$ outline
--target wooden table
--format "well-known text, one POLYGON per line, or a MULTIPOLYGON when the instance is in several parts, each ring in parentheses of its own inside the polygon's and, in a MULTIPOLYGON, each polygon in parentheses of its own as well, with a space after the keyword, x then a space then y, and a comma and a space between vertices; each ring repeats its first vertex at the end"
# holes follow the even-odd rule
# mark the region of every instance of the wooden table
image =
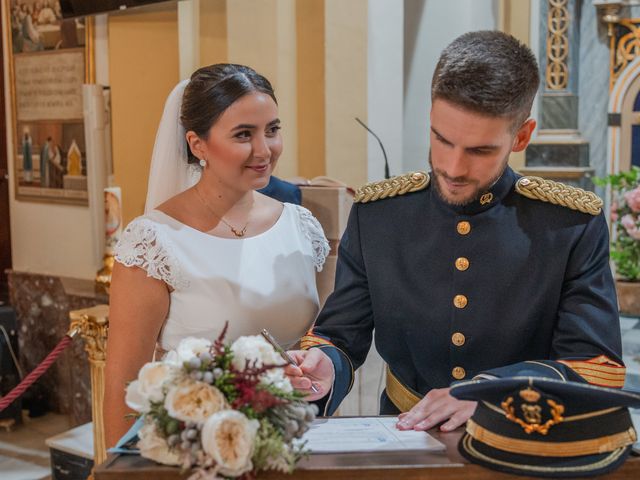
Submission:
MULTIPOLYGON (((457 443, 463 432, 459 430, 445 434, 435 430, 429 432, 436 438, 446 445, 446 451, 437 453, 411 452, 395 452, 368 454, 318 454, 300 462, 297 470, 291 475, 270 472, 259 475, 259 480, 315 480, 331 478, 331 480, 387 480, 391 478, 397 478, 405 480, 432 479, 459 480, 482 480, 526 478, 501 473, 468 463, 457 451, 457 443)), ((109 455, 107 461, 95 469, 94 480, 139 480, 143 479, 164 480, 188 479, 189 474, 180 475, 179 468, 162 466, 138 456, 130 455, 109 455)), ((609 480, 640 480, 640 457, 631 456, 617 471, 603 477, 609 480)))

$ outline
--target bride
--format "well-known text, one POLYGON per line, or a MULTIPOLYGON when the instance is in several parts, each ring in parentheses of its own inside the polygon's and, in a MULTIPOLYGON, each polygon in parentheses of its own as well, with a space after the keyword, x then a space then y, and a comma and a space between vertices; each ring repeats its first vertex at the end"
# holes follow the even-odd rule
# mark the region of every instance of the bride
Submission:
POLYGON ((282 151, 281 126, 275 94, 269 81, 249 67, 231 64, 218 64, 198 69, 188 81, 179 82, 167 100, 154 147, 144 215, 133 220, 126 228, 116 249, 110 297, 110 323, 107 355, 104 411, 107 446, 113 446, 132 423, 124 418, 129 411, 124 402, 125 387, 137 374, 143 364, 177 345, 183 337, 191 336, 215 339, 227 320, 229 324, 228 339, 232 340, 242 335, 255 335, 264 327, 286 346, 297 341, 312 324, 319 306, 314 272, 321 269, 329 249, 322 228, 308 210, 296 205, 278 202, 255 191, 266 186, 282 151))

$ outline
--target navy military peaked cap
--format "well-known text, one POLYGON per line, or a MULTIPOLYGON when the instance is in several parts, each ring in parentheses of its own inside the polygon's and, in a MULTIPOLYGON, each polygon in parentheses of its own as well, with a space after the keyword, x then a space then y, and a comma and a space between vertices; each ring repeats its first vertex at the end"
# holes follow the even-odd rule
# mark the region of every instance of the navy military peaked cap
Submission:
POLYGON ((474 380, 458 383, 451 387, 450 394, 458 399, 478 401, 478 407, 469 421, 458 446, 460 453, 470 461, 493 469, 523 475, 546 477, 579 477, 603 474, 614 470, 624 462, 637 438, 628 409, 640 407, 640 394, 600 387, 559 378, 519 375, 514 377, 474 380))

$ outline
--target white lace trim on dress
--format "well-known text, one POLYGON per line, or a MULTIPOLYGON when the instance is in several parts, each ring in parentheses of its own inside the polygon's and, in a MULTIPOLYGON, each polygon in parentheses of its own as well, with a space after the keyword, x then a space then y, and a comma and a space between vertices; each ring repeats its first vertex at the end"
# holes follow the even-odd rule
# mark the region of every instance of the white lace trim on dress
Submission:
POLYGON ((136 266, 146 271, 147 275, 157 279, 163 281, 176 290, 188 287, 189 283, 183 276, 181 267, 169 245, 163 244, 159 241, 157 229, 153 222, 145 218, 136 218, 127 226, 114 250, 114 259, 127 267, 136 266))
POLYGON ((299 215, 301 228, 305 235, 311 242, 314 255, 314 266, 318 272, 322 271, 323 266, 330 251, 330 247, 321 225, 308 209, 296 205, 296 209, 299 215))

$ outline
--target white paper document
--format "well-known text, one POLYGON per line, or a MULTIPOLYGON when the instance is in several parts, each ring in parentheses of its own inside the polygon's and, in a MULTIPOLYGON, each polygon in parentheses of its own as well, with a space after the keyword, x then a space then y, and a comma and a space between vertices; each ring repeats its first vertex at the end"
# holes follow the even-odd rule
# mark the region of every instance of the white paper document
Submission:
POLYGON ((320 419, 316 420, 302 438, 302 441, 307 441, 306 447, 313 453, 345 453, 412 450, 433 451, 445 450, 445 446, 426 432, 410 431, 401 431, 396 429, 397 417, 334 417, 336 418, 320 419))

